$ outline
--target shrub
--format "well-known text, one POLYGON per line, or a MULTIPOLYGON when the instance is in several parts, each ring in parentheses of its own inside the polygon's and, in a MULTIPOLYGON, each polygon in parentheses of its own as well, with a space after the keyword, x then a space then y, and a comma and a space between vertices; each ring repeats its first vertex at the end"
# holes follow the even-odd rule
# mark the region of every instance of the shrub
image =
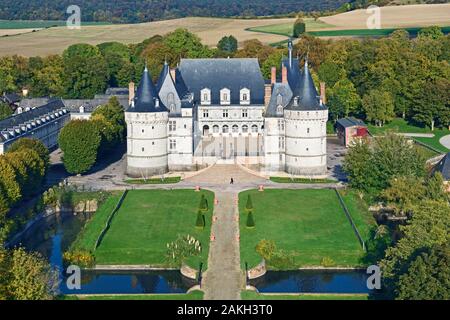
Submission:
POLYGON ((276 251, 276 246, 274 241, 272 240, 266 240, 264 239, 260 241, 259 242, 256 247, 256 251, 262 258, 266 260, 270 260, 276 251))
POLYGON ((303 19, 299 18, 295 21, 293 29, 293 37, 298 38, 303 34, 306 32, 306 25, 303 19))
POLYGON ((252 200, 250 195, 248 195, 247 201, 245 209, 247 212, 251 212, 253 211, 253 207, 252 200))
POLYGON ((336 265, 334 260, 328 257, 324 257, 321 261, 321 266, 326 267, 332 267, 336 265))
POLYGON ((292 253, 284 251, 285 250, 276 250, 272 256, 270 260, 268 260, 268 265, 269 265, 274 269, 280 269, 285 270, 292 269, 295 267, 294 262, 294 256, 292 253))
POLYGON ((29 149, 34 150, 38 154, 40 158, 44 163, 45 171, 48 169, 50 162, 49 151, 47 148, 40 140, 32 138, 21 138, 12 144, 10 148, 9 147, 8 152, 12 152, 21 151, 25 149, 29 149))
POLYGON ((200 203, 199 207, 200 211, 204 212, 208 211, 208 202, 204 194, 202 194, 200 203))
POLYGON ((254 228, 255 226, 255 222, 253 217, 253 213, 250 211, 247 216, 246 227, 249 228, 254 228))
POLYGON ((63 256, 63 260, 65 265, 76 265, 82 268, 86 268, 91 267, 95 265, 95 258, 93 254, 89 251, 79 250, 73 250, 65 252, 64 252, 63 256))
POLYGON ((197 215, 196 226, 198 228, 202 228, 202 230, 205 226, 205 217, 204 215, 200 210, 197 215))

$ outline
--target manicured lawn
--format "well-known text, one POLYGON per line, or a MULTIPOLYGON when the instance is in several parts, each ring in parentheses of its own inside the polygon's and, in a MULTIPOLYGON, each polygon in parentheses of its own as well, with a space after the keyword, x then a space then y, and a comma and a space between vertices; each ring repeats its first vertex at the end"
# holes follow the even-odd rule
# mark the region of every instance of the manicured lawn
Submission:
POLYGON ((127 180, 124 182, 131 184, 141 184, 139 185, 146 184, 173 184, 178 183, 181 181, 181 177, 167 177, 169 178, 159 179, 145 179, 147 180, 141 179, 133 179, 127 180))
POLYGON ((252 291, 242 291, 241 296, 242 300, 368 300, 368 295, 364 294, 304 294, 300 294, 288 295, 284 294, 276 295, 271 294, 271 295, 262 294, 252 291))
POLYGON ((109 216, 117 204, 122 194, 117 192, 110 195, 105 201, 98 209, 91 219, 87 222, 83 229, 77 237, 75 241, 71 246, 72 249, 80 249, 94 252, 95 248, 95 244, 99 235, 101 231, 105 226, 109 216))
MULTIPOLYGON (((188 264, 197 269, 201 261, 206 266, 209 248, 209 242, 211 222, 211 214, 213 210, 213 193, 208 191, 196 192, 192 190, 134 190, 129 192, 121 207, 112 221, 111 226, 100 245, 94 253, 98 264, 113 264, 130 265, 143 264, 162 267, 168 267, 165 257, 167 244, 177 239, 178 235, 191 235, 201 242, 202 252, 200 256, 188 259, 188 264), (202 230, 197 229, 195 225, 198 207, 202 193, 206 195, 210 209, 206 214, 206 227, 202 230)), ((104 224, 95 220, 95 216, 91 224, 96 223, 92 228, 98 236, 104 224)))
POLYGON ((160 294, 149 294, 127 295, 88 295, 82 296, 68 295, 61 298, 63 300, 203 300, 204 293, 201 291, 192 291, 191 293, 185 294, 166 294, 168 295, 160 294))
POLYGON ((300 178, 280 177, 270 177, 270 180, 277 183, 291 183, 310 184, 323 184, 332 183, 336 183, 339 181, 328 179, 312 179, 300 178))
MULTIPOLYGON (((241 241, 241 261, 243 265, 247 261, 250 268, 262 261, 254 249, 261 239, 273 240, 278 248, 293 253, 295 263, 288 268, 295 269, 299 267, 319 266, 324 257, 331 258, 337 266, 358 266, 364 253, 350 224, 345 215, 334 190, 329 189, 319 190, 279 190, 267 189, 263 192, 253 190, 244 192, 239 195, 239 203, 241 215, 240 223, 241 241), (246 228, 246 215, 244 208, 249 194, 251 195, 254 208, 254 217, 256 226, 253 230, 246 228)), ((360 208, 352 204, 352 215, 364 231, 367 221, 361 217, 360 208)))
POLYGON ((446 129, 435 129, 435 131, 431 132, 436 136, 432 138, 423 138, 419 137, 413 139, 415 140, 432 147, 433 148, 443 153, 445 153, 450 152, 450 149, 449 149, 445 147, 439 142, 441 138, 447 135, 450 135, 450 130, 446 129))

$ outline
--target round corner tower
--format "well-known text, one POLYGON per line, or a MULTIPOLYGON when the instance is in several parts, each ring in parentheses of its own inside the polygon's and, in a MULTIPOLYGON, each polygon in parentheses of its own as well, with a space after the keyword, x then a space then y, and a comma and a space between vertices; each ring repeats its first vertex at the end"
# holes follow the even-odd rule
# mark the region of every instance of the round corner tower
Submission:
POLYGON ((290 104, 284 110, 285 125, 286 153, 286 172, 294 175, 305 176, 325 176, 327 173, 327 148, 326 125, 328 118, 328 109, 319 98, 318 94, 309 71, 308 64, 306 61, 298 86, 294 91, 294 96, 290 104))
POLYGON ((125 118, 127 125, 127 175, 137 178, 147 178, 151 176, 164 174, 168 172, 168 156, 167 139, 168 135, 167 128, 169 117, 169 113, 167 109, 160 100, 147 68, 146 67, 137 91, 135 99, 131 101, 131 104, 125 113, 125 118))

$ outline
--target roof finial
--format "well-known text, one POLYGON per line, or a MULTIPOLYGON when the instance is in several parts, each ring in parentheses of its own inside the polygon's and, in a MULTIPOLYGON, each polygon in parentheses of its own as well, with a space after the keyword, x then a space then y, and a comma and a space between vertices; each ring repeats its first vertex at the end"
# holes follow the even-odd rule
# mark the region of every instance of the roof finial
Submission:
POLYGON ((289 59, 289 67, 292 68, 293 62, 293 45, 292 40, 293 39, 289 38, 288 43, 289 59))

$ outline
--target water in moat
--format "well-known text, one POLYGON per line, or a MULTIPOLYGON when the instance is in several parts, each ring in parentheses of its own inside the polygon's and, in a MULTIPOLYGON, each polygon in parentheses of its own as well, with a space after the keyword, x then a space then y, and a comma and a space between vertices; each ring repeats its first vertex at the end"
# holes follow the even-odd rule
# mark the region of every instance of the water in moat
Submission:
POLYGON ((261 278, 250 281, 250 285, 256 287, 259 292, 268 293, 327 293, 350 294, 362 294, 369 293, 366 282, 368 277, 365 271, 349 270, 299 270, 295 271, 270 271, 261 278))
POLYGON ((70 245, 75 239, 89 217, 89 214, 80 214, 66 213, 59 215, 54 215, 43 219, 35 224, 23 234, 16 245, 20 245, 29 250, 37 251, 47 258, 53 267, 58 269, 60 277, 60 292, 64 294, 130 294, 153 293, 163 294, 176 293, 184 293, 196 283, 182 276, 178 270, 170 271, 136 271, 117 272, 95 271, 81 271, 81 290, 68 290, 66 283, 67 276, 63 267, 63 261, 62 254, 70 245))

